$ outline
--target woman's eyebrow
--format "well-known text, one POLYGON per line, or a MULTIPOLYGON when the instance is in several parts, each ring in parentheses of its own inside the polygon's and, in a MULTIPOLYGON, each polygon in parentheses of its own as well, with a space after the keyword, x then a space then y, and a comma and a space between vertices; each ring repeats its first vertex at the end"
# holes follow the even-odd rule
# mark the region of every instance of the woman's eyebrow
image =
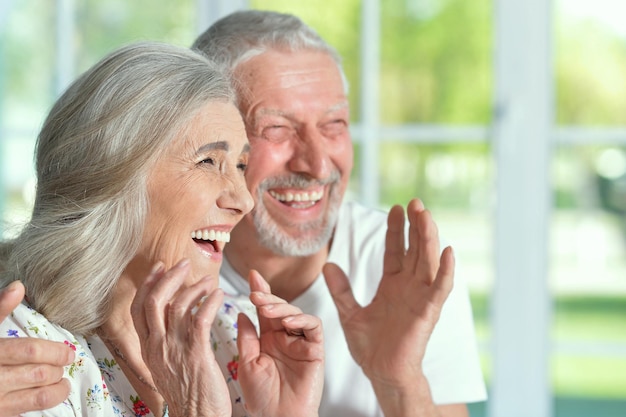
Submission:
POLYGON ((215 150, 219 150, 228 151, 229 149, 229 143, 226 141, 219 141, 215 142, 209 143, 203 145, 198 148, 196 152, 199 154, 201 154, 208 151, 215 150))

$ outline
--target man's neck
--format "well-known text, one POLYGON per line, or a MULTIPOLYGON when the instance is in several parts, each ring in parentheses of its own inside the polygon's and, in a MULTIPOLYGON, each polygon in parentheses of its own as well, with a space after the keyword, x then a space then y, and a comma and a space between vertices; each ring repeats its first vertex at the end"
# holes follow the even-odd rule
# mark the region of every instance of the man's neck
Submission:
POLYGON ((271 286, 272 293, 290 302, 299 296, 308 289, 319 275, 328 256, 328 246, 313 255, 302 257, 281 256, 260 245, 255 238, 245 231, 236 229, 231 233, 232 239, 225 249, 226 258, 234 270, 245 279, 247 279, 249 270, 254 269, 258 271, 271 286))

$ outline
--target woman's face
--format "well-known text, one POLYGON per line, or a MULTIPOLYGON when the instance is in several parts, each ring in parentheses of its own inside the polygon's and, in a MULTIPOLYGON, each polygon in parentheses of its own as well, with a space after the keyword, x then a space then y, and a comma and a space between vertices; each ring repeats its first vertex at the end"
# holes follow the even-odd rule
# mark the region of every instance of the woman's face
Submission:
POLYGON ((224 245, 229 241, 231 231, 237 222, 252 209, 252 198, 246 187, 244 173, 248 159, 249 146, 240 114, 232 103, 212 102, 200 109, 187 126, 172 142, 157 162, 150 174, 148 182, 149 212, 141 246, 136 256, 127 268, 127 272, 138 285, 144 281, 154 262, 162 261, 168 270, 184 257, 190 260, 191 272, 187 285, 207 276, 213 277, 217 286, 224 245))

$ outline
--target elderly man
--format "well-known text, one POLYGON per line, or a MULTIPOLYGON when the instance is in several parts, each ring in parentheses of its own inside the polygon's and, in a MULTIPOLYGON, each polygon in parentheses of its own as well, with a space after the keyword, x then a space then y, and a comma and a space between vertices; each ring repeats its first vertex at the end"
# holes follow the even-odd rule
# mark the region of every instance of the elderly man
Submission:
POLYGON ((409 250, 404 249, 404 216, 400 206, 390 210, 387 235, 384 213, 343 201, 353 163, 346 81, 337 52, 299 19, 289 14, 250 10, 227 15, 202 33, 192 46, 222 64, 233 76, 251 148, 246 180, 255 201, 255 209, 236 227, 225 250, 226 259, 220 271, 223 288, 230 293, 245 294, 249 291, 245 278, 249 269, 255 268, 268 280, 274 293, 309 313, 321 317, 326 335, 326 378, 320 416, 468 416, 466 403, 485 400, 486 394, 476 348, 471 308, 466 286, 458 278, 449 296, 453 264, 451 248, 444 250, 440 257, 436 227, 418 199, 407 205, 409 250))

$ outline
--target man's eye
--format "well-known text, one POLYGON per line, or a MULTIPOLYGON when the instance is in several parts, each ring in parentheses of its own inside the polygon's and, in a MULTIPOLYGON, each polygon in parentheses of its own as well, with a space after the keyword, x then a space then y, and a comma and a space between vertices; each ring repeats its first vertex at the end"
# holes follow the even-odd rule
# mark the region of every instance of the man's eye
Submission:
POLYGON ((202 164, 216 165, 215 164, 215 160, 212 158, 206 158, 199 162, 202 164))
POLYGON ((281 125, 273 125, 263 129, 262 137, 271 142, 282 142, 289 139, 292 135, 292 131, 287 126, 281 125))
POLYGON ((237 166, 237 168, 243 172, 245 172, 247 168, 247 164, 243 163, 239 163, 237 166))
POLYGON ((334 135, 332 136, 341 134, 345 132, 347 128, 347 123, 343 120, 335 120, 333 121, 328 123, 324 126, 324 130, 325 130, 327 134, 334 135))

